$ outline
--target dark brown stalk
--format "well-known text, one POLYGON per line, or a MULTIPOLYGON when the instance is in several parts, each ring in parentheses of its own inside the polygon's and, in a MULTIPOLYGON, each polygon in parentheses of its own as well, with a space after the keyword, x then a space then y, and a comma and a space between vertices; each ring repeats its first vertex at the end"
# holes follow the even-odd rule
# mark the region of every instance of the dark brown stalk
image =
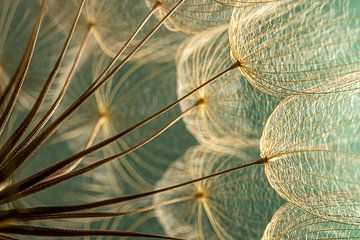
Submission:
POLYGON ((4 161, 9 153, 14 147, 16 143, 24 133, 35 116, 44 100, 49 89, 51 85, 54 81, 60 67, 63 62, 66 53, 73 35, 76 26, 82 10, 85 2, 85 0, 82 0, 78 11, 75 19, 72 26, 59 57, 58 57, 57 61, 43 87, 37 99, 32 108, 25 118, 16 130, 11 136, 5 143, 2 147, 0 151, 0 165, 4 161))
POLYGON ((90 203, 77 205, 67 206, 58 206, 46 207, 28 208, 12 210, 4 211, 3 210, 2 214, 11 216, 12 214, 16 214, 20 212, 27 214, 54 214, 70 212, 78 211, 96 208, 114 204, 125 202, 146 197, 163 192, 169 191, 175 189, 185 186, 208 179, 212 178, 233 172, 250 166, 263 164, 266 163, 267 159, 261 158, 251 163, 245 164, 221 171, 205 176, 185 182, 163 188, 159 189, 138 194, 119 197, 90 203))
POLYGON ((40 134, 30 143, 24 149, 8 159, 7 164, 0 169, 1 172, 0 177, 0 182, 8 177, 28 158, 33 154, 33 152, 43 145, 46 140, 50 137, 65 120, 68 116, 82 105, 94 92, 114 75, 127 61, 130 57, 134 55, 139 48, 143 46, 152 35, 161 27, 164 22, 173 12, 177 10, 185 0, 180 0, 163 18, 137 46, 125 57, 123 61, 116 66, 114 70, 113 70, 104 77, 104 79, 98 82, 94 81, 94 83, 67 109, 46 129, 40 134))
MULTIPOLYGON (((12 154, 12 156, 28 145, 34 138, 54 114, 56 110, 67 90, 69 84, 74 73, 75 69, 79 62, 92 31, 92 26, 89 26, 89 30, 86 34, 80 46, 80 48, 74 63, 66 80, 57 98, 48 111, 32 131, 12 154)), ((125 44, 120 50, 109 65, 103 71, 98 77, 97 79, 99 79, 105 75, 115 63, 123 53, 129 45, 137 35, 142 28, 148 21, 153 14, 158 8, 157 4, 149 13, 133 33, 125 44)))
POLYGON ((66 237, 89 236, 111 236, 116 237, 147 238, 170 239, 174 239, 178 240, 180 238, 175 238, 167 236, 153 234, 149 234, 137 232, 108 231, 94 230, 86 230, 66 229, 50 228, 30 226, 18 225, 10 225, 5 227, 0 228, 0 232, 18 235, 32 236, 51 237, 66 237))
MULTIPOLYGON (((39 220, 55 219, 80 218, 94 218, 115 217, 129 215, 137 214, 142 213, 153 210, 160 207, 169 205, 186 201, 196 198, 196 194, 192 194, 181 197, 164 201, 158 204, 153 204, 145 207, 127 211, 119 212, 85 212, 71 213, 49 214, 28 214, 19 212, 17 213, 10 213, 12 214, 4 217, 7 219, 11 219, 15 222, 20 222, 39 220)), ((0 216, 4 216, 0 211, 0 216)))
MULTIPOLYGON (((44 18, 47 2, 47 0, 43 0, 42 3, 40 13, 37 19, 29 42, 20 64, 15 75, 11 81, 13 82, 14 88, 7 105, 0 119, 0 135, 5 127, 10 117, 16 103, 19 94, 27 73, 34 51, 37 41, 42 23, 44 18)), ((6 96, 2 96, 0 104, 2 105, 5 100, 6 96)), ((9 84, 12 85, 12 83, 9 84)))
MULTIPOLYGON (((187 94, 173 102, 163 109, 145 119, 122 132, 95 145, 85 149, 70 157, 54 165, 49 167, 30 177, 22 181, 3 190, 0 194, 0 203, 4 203, 13 200, 13 197, 19 198, 25 195, 23 191, 35 184, 40 182, 48 177, 52 174, 65 167, 88 154, 100 149, 105 146, 126 135, 135 129, 140 127, 166 112, 171 109, 182 101, 190 96, 195 92, 211 83, 226 73, 234 69, 239 66, 239 63, 234 63, 234 64, 194 89, 187 94)), ((57 178, 47 181, 49 185, 50 184, 57 184, 57 183, 91 170, 107 162, 125 155, 134 150, 130 149, 126 151, 112 156, 99 161, 84 168, 67 174, 57 178)), ((34 188, 40 187, 42 188, 44 187, 40 185, 34 188)), ((137 148, 142 144, 134 146, 137 148)), ((199 104, 200 102, 193 105, 195 106, 199 104)), ((30 192, 34 191, 29 189, 30 192)), ((143 142, 143 144, 147 144, 143 142)))
POLYGON ((0 235, 0 240, 17 240, 19 239, 15 238, 3 235, 0 235))
POLYGON ((69 73, 63 85, 59 94, 49 109, 43 116, 39 122, 37 124, 21 143, 11 152, 10 156, 13 156, 26 146, 35 136, 50 119, 52 117, 66 92, 76 68, 77 67, 82 55, 83 55, 85 48, 90 38, 91 32, 91 31, 90 27, 88 31, 85 35, 80 45, 79 50, 76 56, 69 73))
POLYGON ((198 104, 194 105, 173 119, 165 126, 145 140, 138 144, 124 151, 106 158, 99 160, 96 162, 80 169, 75 171, 70 172, 48 180, 44 180, 49 176, 51 176, 59 171, 58 169, 62 169, 61 165, 65 160, 46 169, 37 174, 26 179, 13 186, 13 194, 9 191, 11 187, 5 190, 0 193, 0 198, 8 193, 8 197, 1 201, 0 200, 0 204, 15 200, 22 197, 32 194, 69 179, 83 174, 103 165, 115 159, 123 157, 129 154, 150 142, 168 129, 181 119, 185 115, 194 108, 198 106, 198 104), (40 183, 32 187, 35 181, 40 183))

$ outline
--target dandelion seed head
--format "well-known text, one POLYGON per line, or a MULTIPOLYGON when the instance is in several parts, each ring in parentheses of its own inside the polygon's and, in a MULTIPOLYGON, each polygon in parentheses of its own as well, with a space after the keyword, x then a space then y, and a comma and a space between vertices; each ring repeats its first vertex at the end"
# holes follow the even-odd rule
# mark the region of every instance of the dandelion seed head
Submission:
POLYGON ((135 232, 160 233, 166 238, 207 239, 273 239, 346 239, 359 237, 360 194, 359 181, 360 127, 359 122, 360 96, 359 49, 360 24, 359 5, 357 0, 121 0, 2 0, 0 7, 0 238, 19 234, 28 239, 30 235, 56 236, 85 236, 85 240, 95 235, 139 237, 151 236, 135 232), (289 201, 273 215, 284 200, 289 201))

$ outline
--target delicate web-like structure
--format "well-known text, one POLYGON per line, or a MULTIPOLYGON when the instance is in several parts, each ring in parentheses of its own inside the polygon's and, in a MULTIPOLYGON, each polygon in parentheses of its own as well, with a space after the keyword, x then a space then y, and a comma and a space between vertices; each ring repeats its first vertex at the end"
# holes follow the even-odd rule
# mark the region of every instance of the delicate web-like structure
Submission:
MULTIPOLYGON (((356 72, 360 59, 360 50, 359 27, 360 22, 359 11, 356 1, 327 0, 323 1, 301 0, 286 0, 272 3, 252 5, 245 8, 235 8, 231 20, 229 34, 232 57, 241 64, 240 71, 248 81, 258 89, 268 94, 278 96, 305 93, 306 89, 321 83, 332 81, 346 74, 356 72)), ((337 85, 340 89, 342 83, 338 81, 337 85)))
POLYGON ((286 240, 290 239, 294 240, 307 239, 322 239, 326 240, 335 239, 360 239, 360 230, 358 226, 329 221, 312 215, 297 207, 297 206, 290 203, 286 203, 275 213, 271 221, 268 225, 262 239, 265 240, 286 240))
MULTIPOLYGON (((265 165, 265 172, 273 188, 285 199, 318 216, 337 221, 345 222, 359 225, 360 197, 360 160, 359 156, 360 150, 360 130, 359 126, 360 102, 358 91, 347 91, 338 93, 319 95, 305 95, 290 97, 280 104, 268 120, 260 143, 262 155, 267 161, 265 165)), ((350 76, 338 80, 345 80, 360 77, 356 76, 350 76)))
POLYGON ((360 94, 359 51, 360 21, 359 0, 9 0, 1 0, 0 8, 0 239, 55 237, 98 239, 113 237, 166 239, 261 239, 359 239, 360 215, 360 130, 359 120, 360 94), (267 224, 284 199, 289 202, 274 215, 271 223, 267 224))
MULTIPOLYGON (((198 101, 203 101, 203 104, 186 115, 184 120, 189 131, 201 142, 223 144, 228 140, 233 142, 232 138, 243 139, 252 145, 257 145, 261 135, 261 131, 268 117, 276 106, 279 100, 270 97, 258 91, 249 85, 238 70, 233 70, 220 77, 214 82, 202 88, 181 103, 183 111, 193 105, 198 101)), ((195 36, 183 44, 178 50, 177 69, 178 97, 181 97, 196 87, 204 83, 213 76, 219 72, 229 67, 232 63, 229 55, 230 51, 226 27, 224 26, 217 29, 195 36)))
MULTIPOLYGON (((261 166, 248 169, 248 171, 238 172, 234 174, 222 176, 215 180, 210 179, 187 186, 177 190, 174 190, 156 195, 154 199, 154 204, 160 204, 161 202, 178 199, 178 202, 160 207, 156 209, 156 213, 162 225, 167 233, 179 237, 189 239, 259 239, 269 218, 275 210, 282 202, 270 187, 263 173, 261 166)), ((248 162, 249 156, 244 153, 238 153, 237 156, 221 153, 203 146, 198 146, 187 151, 185 155, 174 163, 166 172, 158 183, 158 187, 171 185, 200 177, 235 166, 241 162, 248 162)))
POLYGON ((282 1, 280 0, 214 0, 219 3, 231 6, 240 7, 245 7, 260 4, 270 3, 275 2, 282 1))
MULTIPOLYGON (((77 152, 106 139, 119 132, 123 131, 167 105, 176 98, 176 92, 174 62, 169 62, 160 64, 139 62, 135 64, 129 64, 102 87, 72 116, 62 130, 63 134, 57 140, 64 141, 77 152)), ((128 156, 112 163, 106 168, 109 177, 119 174, 123 180, 133 188, 140 190, 149 189, 161 175, 162 171, 175 159, 181 155, 183 150, 194 142, 193 138, 186 131, 183 125, 178 124, 151 143, 128 156)), ((122 139, 104 148, 92 157, 99 158, 109 156, 124 151, 149 137, 179 113, 179 109, 177 108, 122 139)), ((71 103, 83 91, 88 87, 110 60, 106 55, 95 55, 83 65, 75 76, 67 94, 64 99, 65 103, 71 103)), ((116 189, 121 185, 117 179, 111 188, 116 189)))
MULTIPOLYGON (((173 15, 169 18, 165 24, 167 28, 173 31, 181 31, 187 33, 195 33, 215 27, 226 24, 228 24, 231 14, 232 8, 223 4, 221 4, 213 0, 186 0, 173 15)), ((149 6, 153 6, 156 1, 160 6, 160 12, 157 14, 159 18, 163 17, 173 6, 179 2, 178 0, 145 0, 149 6)))
MULTIPOLYGON (((88 47, 98 52, 98 48, 113 58, 129 38, 138 25, 151 13, 143 0, 86 0, 81 16, 76 33, 76 38, 79 45, 88 34, 88 47)), ((183 40, 186 36, 180 33, 173 33, 162 27, 135 56, 133 60, 138 60, 146 58, 152 61, 159 61, 168 60, 172 58, 175 51, 175 46, 183 40)), ((68 32, 81 1, 77 0, 67 0, 63 1, 49 0, 49 15, 55 23, 57 23, 64 33, 68 32)), ((131 44, 131 48, 137 44, 142 40, 157 21, 155 18, 151 18, 141 31, 135 37, 131 44)))

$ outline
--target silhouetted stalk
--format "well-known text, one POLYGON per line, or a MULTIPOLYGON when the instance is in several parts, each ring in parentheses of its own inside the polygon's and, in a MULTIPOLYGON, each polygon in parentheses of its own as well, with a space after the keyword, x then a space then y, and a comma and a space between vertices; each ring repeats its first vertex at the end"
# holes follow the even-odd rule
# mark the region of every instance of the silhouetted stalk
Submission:
POLYGON ((44 114, 42 118, 27 136, 16 148, 16 149, 11 152, 10 156, 13 156, 20 151, 29 144, 36 135, 41 130, 54 114, 62 99, 66 92, 77 67, 83 54, 91 35, 92 28, 90 26, 89 28, 83 39, 79 49, 78 53, 70 70, 70 71, 58 96, 47 112, 44 114))
MULTIPOLYGON (((42 23, 44 18, 47 4, 47 0, 43 0, 41 6, 40 13, 34 26, 34 31, 33 31, 28 45, 18 69, 17 70, 15 76, 11 80, 9 84, 9 89, 6 89, 4 93, 0 99, 0 108, 4 104, 5 100, 10 92, 10 88, 14 88, 11 96, 0 119, 0 134, 2 133, 10 117, 18 98, 22 85, 24 81, 31 61, 37 41, 42 23)), ((0 161, 2 161, 1 157, 0 161)))
MULTIPOLYGON (((184 100, 200 89, 215 81, 217 79, 226 73, 241 65, 238 63, 234 63, 229 67, 180 98, 170 104, 166 107, 122 132, 101 142, 79 152, 68 158, 33 175, 17 183, 6 188, 0 192, 0 203, 10 202, 15 197, 16 199, 21 198, 26 193, 22 192, 45 179, 59 170, 71 164, 81 158, 117 140, 161 115, 171 109, 182 101, 184 100)), ((143 142, 123 152, 104 159, 97 162, 74 172, 65 175, 56 179, 51 180, 52 184, 53 185, 70 178, 91 170, 103 164, 112 160, 123 156, 139 148, 143 145, 155 138, 182 117, 186 112, 183 113, 170 122, 167 126, 158 132, 160 134, 155 134, 151 137, 143 142)), ((202 103, 200 100, 195 105, 187 110, 188 111, 202 103)), ((46 188, 39 184, 42 189, 46 188)), ((30 189, 26 191, 34 191, 30 189)), ((49 180, 47 184, 50 184, 49 180)))
MULTIPOLYGON (((5 216, 7 219, 11 219, 12 222, 21 222, 38 220, 55 219, 61 219, 72 218, 70 219, 79 218, 95 218, 112 217, 116 217, 128 215, 132 215, 147 212, 155 209, 161 207, 190 200, 196 198, 196 194, 192 194, 184 196, 164 201, 160 203, 156 204, 152 204, 145 207, 140 208, 126 211, 118 212, 88 212, 70 213, 48 214, 42 214, 22 213, 20 208, 20 212, 16 213, 11 212, 8 216, 5 216)), ((5 214, 0 212, 0 216, 4 216, 5 214)))
POLYGON ((20 182, 6 189, 0 193, 0 197, 6 197, 0 201, 0 204, 2 204, 37 192, 64 181, 69 179, 83 174, 103 165, 104 164, 113 160, 119 158, 123 157, 129 154, 155 139, 181 119, 185 115, 196 107, 200 104, 200 102, 195 104, 170 121, 168 124, 152 135, 140 143, 120 153, 107 157, 87 166, 80 169, 60 176, 55 178, 41 182, 47 178, 61 169, 78 160, 78 158, 74 159, 69 158, 62 161, 20 182), (38 185, 32 186, 37 183, 38 185))
POLYGON ((68 237, 91 236, 102 236, 125 237, 148 238, 169 239, 180 239, 167 236, 152 234, 148 234, 136 232, 107 231, 95 230, 86 230, 66 229, 50 228, 29 226, 17 225, 9 225, 0 229, 1 232, 6 233, 22 235, 29 236, 40 236, 45 237, 43 236, 52 237, 68 237))
POLYGON ((71 30, 68 35, 62 50, 58 59, 43 87, 37 99, 32 108, 25 118, 16 130, 6 142, 3 146, 0 151, 0 157, 1 161, 4 161, 10 152, 14 147, 16 143, 24 133, 28 127, 35 116, 44 100, 49 89, 51 85, 54 81, 58 73, 59 69, 62 64, 69 46, 76 26, 82 10, 85 2, 85 0, 82 0, 77 15, 73 24, 71 30))
MULTIPOLYGON (((92 26, 90 25, 88 30, 83 39, 80 45, 80 48, 77 55, 73 65, 65 82, 57 98, 48 111, 39 122, 33 130, 19 146, 17 150, 12 152, 12 156, 17 153, 21 149, 25 148, 34 138, 45 125, 49 120, 52 117, 66 92, 76 68, 85 49, 92 33, 92 26)), ((153 14, 158 7, 156 5, 153 10, 146 17, 138 27, 118 53, 113 59, 111 64, 100 74, 98 78, 103 77, 110 69, 123 53, 129 45, 137 35, 138 33, 147 22, 153 14)))
POLYGON ((54 206, 46 207, 26 208, 13 210, 3 211, 2 214, 10 216, 13 214, 15 215, 20 213, 25 214, 36 214, 40 215, 43 214, 47 215, 85 210, 90 209, 101 207, 114 204, 121 203, 150 196, 156 194, 168 191, 189 185, 198 182, 208 179, 220 176, 226 174, 255 165, 258 165, 266 163, 267 159, 262 158, 250 163, 238 166, 221 171, 205 176, 195 179, 174 185, 155 190, 142 193, 114 198, 95 202, 85 204, 66 206, 54 206))
MULTIPOLYGON (((148 41, 163 24, 186 0, 180 0, 159 22, 150 32, 117 66, 100 81, 101 77, 100 75, 87 90, 68 108, 46 129, 40 134, 30 143, 24 149, 8 159, 7 162, 9 164, 4 165, 0 170, 0 182, 1 182, 11 175, 17 168, 39 148, 44 144, 47 139, 51 136, 70 114, 80 107, 96 90, 110 79, 129 59, 132 56, 148 41)), ((152 16, 152 13, 159 7, 155 6, 153 10, 150 12, 152 16)), ((110 65, 114 64, 114 60, 110 65)))
POLYGON ((16 238, 3 235, 0 235, 0 240, 19 240, 16 238))
MULTIPOLYGON (((105 122, 105 120, 102 116, 97 122, 93 128, 91 132, 90 136, 85 146, 85 149, 90 147, 94 142, 98 133, 102 127, 105 122)), ((81 162, 83 159, 83 157, 76 161, 60 170, 48 177, 52 179, 70 172, 76 168, 81 162)))

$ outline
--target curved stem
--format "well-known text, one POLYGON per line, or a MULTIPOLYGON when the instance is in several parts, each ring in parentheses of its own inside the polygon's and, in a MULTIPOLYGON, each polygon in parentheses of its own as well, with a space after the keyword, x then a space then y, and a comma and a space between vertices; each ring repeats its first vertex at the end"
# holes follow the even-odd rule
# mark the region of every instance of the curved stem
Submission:
POLYGON ((47 112, 45 113, 41 119, 37 124, 21 143, 12 151, 10 155, 11 157, 13 156, 27 146, 33 139, 36 135, 50 119, 54 114, 56 110, 63 98, 66 92, 76 69, 85 50, 91 35, 91 28, 89 28, 87 33, 85 35, 80 45, 79 50, 68 75, 60 92, 58 96, 47 112))
POLYGON ((34 175, 14 185, 12 185, 0 192, 0 203, 8 202, 12 196, 18 194, 17 199, 21 196, 20 192, 43 180, 51 174, 68 165, 80 158, 97 150, 105 146, 126 135, 132 131, 142 126, 156 118, 172 108, 187 98, 200 89, 210 84, 223 75, 228 72, 238 67, 240 63, 235 63, 229 67, 194 89, 185 95, 170 104, 166 107, 134 125, 124 131, 97 144, 93 146, 83 150, 76 154, 34 175))
MULTIPOLYGON (((160 27, 163 23, 177 8, 174 7, 169 14, 165 16, 143 40, 136 46, 134 50, 130 52, 120 64, 100 81, 102 75, 100 75, 86 91, 68 108, 47 128, 40 134, 36 137, 21 151, 17 153, 13 156, 9 158, 8 162, 10 162, 6 168, 1 169, 2 173, 0 176, 0 181, 4 179, 9 176, 13 172, 28 158, 39 148, 43 145, 48 138, 54 133, 67 118, 67 117, 82 105, 94 92, 114 75, 127 61, 139 48, 143 46, 146 42, 160 27)), ((104 70, 103 75, 104 75, 109 71, 111 67, 121 55, 121 54, 126 48, 122 48, 117 56, 113 60, 109 67, 104 70)), ((151 17, 154 12, 158 7, 156 5, 144 21, 140 26, 141 26, 151 17)), ((134 33, 136 35, 140 28, 134 33)), ((186 0, 180 0, 181 3, 186 0)))
POLYGON ((74 32, 76 26, 85 2, 85 0, 82 0, 77 15, 73 24, 70 32, 68 35, 62 50, 51 72, 42 89, 32 108, 25 118, 16 130, 12 135, 5 143, 2 147, 0 151, 0 164, 4 161, 10 152, 14 147, 16 143, 24 133, 28 127, 35 116, 44 100, 49 89, 52 84, 53 83, 61 65, 64 59, 74 32))
MULTIPOLYGON (((28 71, 33 55, 39 34, 42 23, 46 12, 47 0, 43 0, 41 6, 41 10, 34 27, 34 31, 32 33, 31 38, 23 57, 20 65, 16 73, 11 82, 14 82, 14 88, 12 94, 6 107, 3 113, 0 118, 0 134, 2 133, 10 117, 15 105, 22 86, 28 71)), ((3 96, 0 100, 0 107, 5 100, 6 96, 3 96)), ((0 175, 0 183, 2 179, 3 180, 0 175)))
POLYGON ((99 160, 96 162, 80 169, 46 181, 40 182, 50 176, 57 171, 62 168, 72 163, 78 159, 67 159, 36 174, 6 189, 0 193, 0 197, 4 198, 0 201, 0 205, 1 204, 18 199, 37 192, 64 181, 69 179, 83 174, 99 167, 115 159, 123 157, 129 154, 150 142, 156 138, 172 126, 191 110, 198 106, 198 104, 196 104, 191 107, 173 119, 165 126, 151 136, 140 143, 124 151, 106 158, 99 160), (38 185, 32 186, 37 183, 38 185))
POLYGON ((119 212, 87 212, 71 213, 49 214, 24 214, 20 212, 11 216, 9 216, 13 221, 18 222, 23 221, 21 222, 28 221, 40 220, 55 219, 65 219, 72 218, 70 219, 79 218, 95 218, 114 217, 137 214, 147 212, 155 209, 161 207, 190 200, 196 198, 196 194, 191 194, 185 196, 167 200, 157 204, 152 204, 148 206, 140 208, 127 211, 119 212))
POLYGON ((180 239, 171 237, 153 234, 150 234, 135 232, 107 231, 95 230, 84 230, 68 229, 50 228, 30 226, 18 225, 10 225, 6 227, 0 228, 0 232, 20 235, 24 235, 28 236, 30 235, 34 236, 49 237, 66 237, 89 236, 102 236, 125 237, 148 238, 169 239, 180 239))
MULTIPOLYGON (((59 95, 53 104, 48 111, 33 130, 12 154, 12 156, 17 153, 24 148, 33 140, 35 136, 43 127, 48 121, 52 117, 61 101, 66 91, 77 66, 84 51, 92 32, 92 27, 89 25, 89 29, 84 38, 80 46, 80 48, 76 58, 68 76, 62 89, 59 95)), ((150 18, 156 10, 158 6, 156 5, 152 11, 148 15, 138 27, 135 31, 130 37, 130 38, 120 50, 118 54, 114 57, 112 61, 107 68, 103 70, 103 72, 99 75, 98 79, 104 76, 110 69, 120 57, 142 28, 150 18)))
MULTIPOLYGON (((56 172, 49 177, 50 178, 45 180, 47 180, 54 179, 58 177, 66 174, 70 172, 76 168, 81 162, 83 159, 83 157, 78 159, 71 164, 56 172)), ((85 146, 85 149, 91 146, 95 140, 95 139, 97 135, 104 123, 104 119, 102 118, 100 118, 96 123, 87 142, 85 146)))
POLYGON ((120 203, 142 198, 163 192, 175 189, 208 179, 216 177, 236 171, 250 166, 262 164, 266 163, 267 159, 261 158, 251 163, 238 166, 228 169, 195 179, 174 185, 155 190, 133 195, 124 196, 95 202, 85 204, 68 206, 64 206, 42 207, 32 208, 12 210, 7 211, 6 214, 15 214, 20 211, 24 213, 48 214, 52 214, 70 212, 96 208, 114 204, 120 203))
POLYGON ((3 235, 0 235, 0 240, 19 240, 16 238, 3 235))

